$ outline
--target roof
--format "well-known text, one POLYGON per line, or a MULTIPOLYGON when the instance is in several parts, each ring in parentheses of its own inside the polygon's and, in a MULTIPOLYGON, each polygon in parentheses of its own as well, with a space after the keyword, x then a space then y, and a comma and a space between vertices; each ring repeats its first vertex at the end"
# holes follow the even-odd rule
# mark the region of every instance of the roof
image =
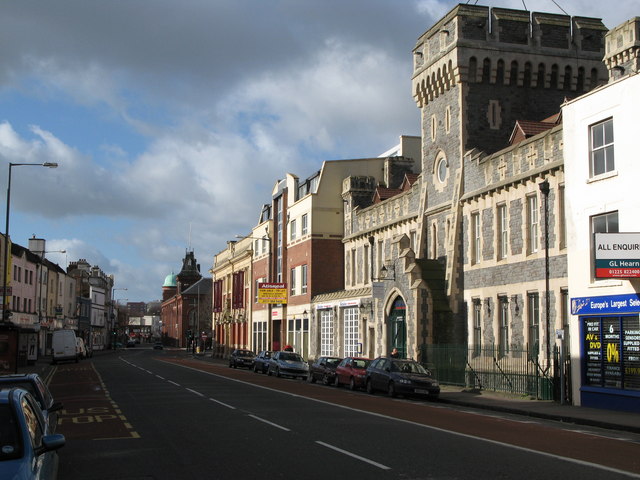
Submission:
POLYGON ((373 203, 375 204, 397 195, 403 192, 403 190, 399 189, 388 188, 380 186, 378 186, 375 191, 373 197, 373 203))
POLYGON ((177 277, 174 273, 170 273, 172 274, 167 275, 164 282, 163 287, 177 287, 177 277))
POLYGON ((517 120, 509 140, 509 145, 514 145, 526 139, 544 132, 562 123, 561 113, 557 113, 541 121, 517 120))
POLYGON ((207 295, 211 293, 212 289, 212 277, 203 277, 183 291, 182 292, 183 295, 207 295))

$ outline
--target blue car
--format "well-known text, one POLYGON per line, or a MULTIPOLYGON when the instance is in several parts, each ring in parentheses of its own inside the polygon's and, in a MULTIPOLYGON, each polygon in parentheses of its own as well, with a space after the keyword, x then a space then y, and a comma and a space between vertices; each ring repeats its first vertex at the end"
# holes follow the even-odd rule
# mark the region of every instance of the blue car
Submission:
POLYGON ((40 376, 35 373, 29 373, 27 374, 12 374, 0 376, 0 389, 6 389, 14 387, 18 387, 28 391, 35 399, 38 403, 42 411, 44 418, 48 425, 49 433, 55 433, 58 419, 57 412, 63 408, 63 403, 54 401, 52 394, 40 376))
POLYGON ((65 445, 65 437, 60 434, 51 434, 37 402, 27 391, 20 388, 0 390, 0 478, 16 480, 48 480, 57 478, 58 458, 56 450, 65 445))

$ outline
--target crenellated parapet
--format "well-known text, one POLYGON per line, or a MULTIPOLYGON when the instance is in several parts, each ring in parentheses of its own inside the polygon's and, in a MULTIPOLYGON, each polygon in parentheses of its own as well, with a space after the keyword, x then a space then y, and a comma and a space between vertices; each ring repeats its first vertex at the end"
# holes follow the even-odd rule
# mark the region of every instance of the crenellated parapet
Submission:
POLYGON ((420 108, 459 83, 482 83, 567 90, 580 92, 587 91, 602 83, 608 77, 602 63, 604 39, 607 30, 600 19, 551 14, 473 5, 458 5, 423 35, 419 39, 413 51, 414 59, 413 94, 416 102, 420 108))
POLYGON ((634 17, 608 32, 605 39, 606 48, 604 62, 610 73, 611 79, 616 79, 625 74, 636 73, 640 71, 640 17, 634 17))

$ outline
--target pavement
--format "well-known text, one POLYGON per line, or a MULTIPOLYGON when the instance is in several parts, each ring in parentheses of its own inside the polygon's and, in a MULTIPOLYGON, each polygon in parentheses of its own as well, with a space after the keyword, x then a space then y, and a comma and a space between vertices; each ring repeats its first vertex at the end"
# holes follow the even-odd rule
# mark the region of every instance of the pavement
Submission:
MULTIPOLYGON (((640 414, 613 410, 599 409, 570 405, 562 405, 558 402, 545 400, 540 400, 495 392, 469 390, 459 386, 441 385, 440 402, 448 404, 472 408, 481 409, 573 424, 627 432, 640 433, 640 414)), ((18 368, 19 373, 37 373, 46 380, 52 371, 50 358, 41 357, 35 364, 18 368)), ((214 358, 208 353, 192 356, 201 361, 227 365, 227 361, 222 359, 214 358)), ((95 356, 114 354, 112 350, 94 352, 95 356)), ((192 357, 190 352, 184 354, 192 357)))

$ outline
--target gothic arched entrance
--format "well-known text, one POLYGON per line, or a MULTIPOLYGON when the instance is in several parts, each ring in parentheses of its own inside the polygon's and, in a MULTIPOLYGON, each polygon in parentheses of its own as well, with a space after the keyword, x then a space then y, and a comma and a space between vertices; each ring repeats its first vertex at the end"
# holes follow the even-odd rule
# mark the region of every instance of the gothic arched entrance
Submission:
POLYGON ((404 301, 400 296, 394 300, 387 321, 387 342, 389 353, 393 348, 397 348, 400 358, 406 358, 407 348, 406 321, 406 305, 404 301))

